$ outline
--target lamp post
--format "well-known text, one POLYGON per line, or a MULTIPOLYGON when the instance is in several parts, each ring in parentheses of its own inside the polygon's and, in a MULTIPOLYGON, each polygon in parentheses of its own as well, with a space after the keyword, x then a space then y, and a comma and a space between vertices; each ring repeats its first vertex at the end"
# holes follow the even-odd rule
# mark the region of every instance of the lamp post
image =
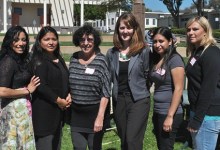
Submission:
POLYGON ((4 0, 3 3, 3 13, 4 17, 3 15, 4 24, 3 22, 4 28, 4 33, 6 33, 7 29, 7 21, 8 23, 7 18, 7 0, 4 0))
POLYGON ((81 15, 80 20, 80 26, 83 26, 84 22, 84 0, 81 0, 81 6, 80 4, 81 8, 81 14, 80 17, 81 15))
POLYGON ((108 7, 108 3, 107 5, 106 18, 106 30, 107 34, 109 31, 109 27, 108 23, 110 22, 108 22, 109 16, 108 7))
POLYGON ((43 26, 46 26, 47 24, 47 0, 44 0, 44 22, 43 26))
POLYGON ((218 16, 218 24, 217 28, 220 29, 220 16, 219 5, 216 5, 216 8, 218 16))

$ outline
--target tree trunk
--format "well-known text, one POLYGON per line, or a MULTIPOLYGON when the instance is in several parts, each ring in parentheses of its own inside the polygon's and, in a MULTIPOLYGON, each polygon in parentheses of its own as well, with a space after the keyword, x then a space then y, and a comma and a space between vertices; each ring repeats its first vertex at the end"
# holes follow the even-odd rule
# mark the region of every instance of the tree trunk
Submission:
POLYGON ((134 0, 132 11, 134 15, 139 23, 142 31, 143 36, 144 38, 145 24, 145 5, 143 1, 144 0, 134 0))

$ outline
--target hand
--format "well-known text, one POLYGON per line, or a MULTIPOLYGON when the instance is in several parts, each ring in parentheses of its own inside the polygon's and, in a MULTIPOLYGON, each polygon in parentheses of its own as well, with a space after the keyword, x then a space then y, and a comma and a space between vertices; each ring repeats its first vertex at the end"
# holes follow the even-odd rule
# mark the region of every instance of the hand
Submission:
POLYGON ((199 131, 194 129, 193 129, 189 127, 187 127, 187 130, 192 133, 195 133, 199 131))
POLYGON ((66 108, 70 107, 70 106, 72 103, 71 95, 69 93, 68 96, 67 95, 66 100, 68 104, 66 107, 66 108))
POLYGON ((58 105, 62 110, 66 108, 65 107, 69 104, 68 103, 65 99, 61 99, 59 96, 56 101, 56 102, 58 105))
POLYGON ((168 132, 172 131, 173 117, 169 116, 167 116, 164 122, 163 126, 163 130, 166 132, 168 132))
POLYGON ((35 76, 33 76, 30 81, 30 82, 27 87, 28 91, 30 91, 30 93, 33 93, 40 84, 40 78, 35 76))
POLYGON ((103 128, 103 123, 104 117, 98 116, 97 117, 95 121, 94 128, 94 132, 98 132, 102 130, 103 128))

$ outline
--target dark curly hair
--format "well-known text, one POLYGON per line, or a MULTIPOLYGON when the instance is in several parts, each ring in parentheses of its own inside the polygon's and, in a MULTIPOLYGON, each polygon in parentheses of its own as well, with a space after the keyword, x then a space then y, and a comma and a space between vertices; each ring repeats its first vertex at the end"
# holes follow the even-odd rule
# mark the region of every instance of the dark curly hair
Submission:
MULTIPOLYGON (((33 56, 38 55, 43 55, 44 51, 45 52, 43 48, 41 46, 41 40, 46 34, 50 32, 51 32, 52 34, 53 32, 56 37, 59 42, 59 40, 58 35, 56 30, 53 28, 49 26, 44 26, 46 27, 42 27, 38 34, 36 38, 36 40, 32 48, 33 56)), ((54 54, 57 58, 60 54, 60 46, 58 41, 57 47, 54 52, 54 54)))
POLYGON ((74 32, 72 41, 75 46, 79 46, 80 45, 80 41, 84 34, 85 35, 93 35, 94 39, 94 51, 99 52, 100 50, 99 45, 101 44, 101 40, 100 33, 90 25, 89 24, 85 24, 74 32))
POLYGON ((26 38, 26 46, 24 48, 24 52, 20 55, 19 55, 22 60, 24 61, 28 60, 29 56, 29 37, 26 31, 23 27, 19 26, 13 26, 9 28, 6 33, 3 40, 1 47, 0 56, 0 60, 7 54, 12 53, 10 54, 14 53, 14 51, 11 46, 15 40, 19 37, 20 33, 23 32, 25 34, 26 38))

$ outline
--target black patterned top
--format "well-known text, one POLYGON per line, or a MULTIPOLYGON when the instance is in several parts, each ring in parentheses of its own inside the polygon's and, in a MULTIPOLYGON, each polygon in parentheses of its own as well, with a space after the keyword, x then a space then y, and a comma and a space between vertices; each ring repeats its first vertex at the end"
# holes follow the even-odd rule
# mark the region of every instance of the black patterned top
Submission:
MULTIPOLYGON (((28 68, 27 63, 22 61, 20 57, 13 52, 11 52, 7 54, 0 60, 0 87, 5 87, 13 89, 22 88, 26 86, 27 86, 30 81, 31 77, 31 73, 28 70, 28 68)), ((5 102, 3 97, 2 100, 2 108, 10 102, 9 100, 5 100, 5 102)))
POLYGON ((70 74, 69 78, 70 90, 71 96, 74 103, 81 104, 96 104, 100 103, 101 98, 104 97, 110 97, 110 76, 105 56, 99 52, 91 63, 87 65, 83 65, 79 63, 78 54, 80 52, 75 52, 77 53, 74 53, 70 60, 69 70, 70 74))

